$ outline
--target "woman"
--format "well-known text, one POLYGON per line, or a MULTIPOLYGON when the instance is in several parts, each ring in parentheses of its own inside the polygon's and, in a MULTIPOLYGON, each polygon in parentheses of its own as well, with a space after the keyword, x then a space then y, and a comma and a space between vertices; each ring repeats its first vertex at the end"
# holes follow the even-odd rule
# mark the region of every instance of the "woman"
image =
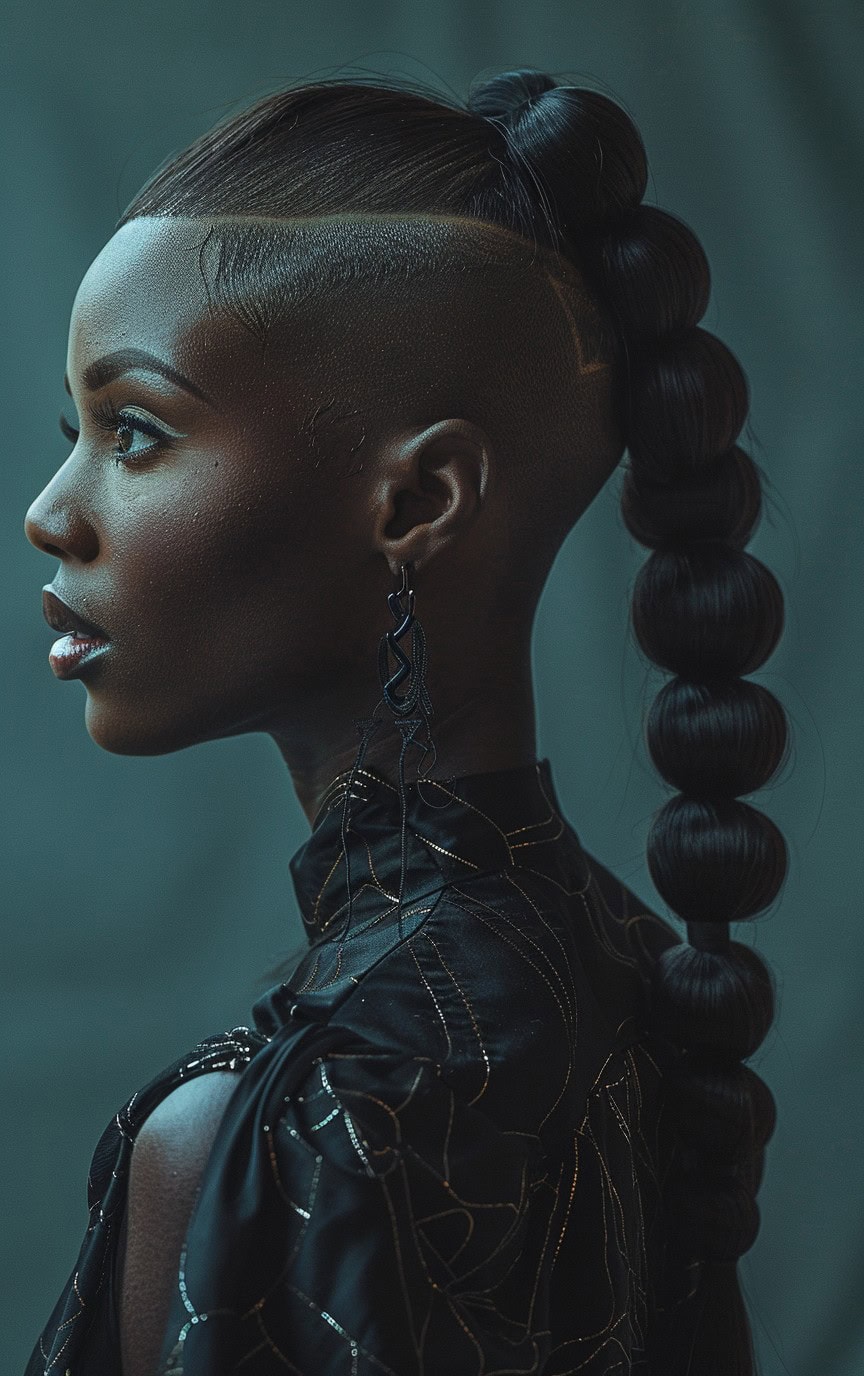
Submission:
POLYGON ((290 863, 308 943, 253 1008, 253 1024, 207 1038, 129 1099, 98 1141, 90 1175, 91 1228, 26 1371, 135 1376, 283 1373, 751 1373, 755 1359, 735 1265, 758 1231, 757 1192, 775 1113, 771 1092, 747 1065, 773 1019, 772 975, 750 947, 729 940, 729 923, 761 912, 778 896, 788 861, 782 834, 741 798, 773 778, 787 752, 787 717, 775 697, 745 676, 762 667, 783 632, 783 595, 768 568, 745 551, 762 511, 759 469, 736 442, 749 408, 745 377, 729 349, 702 328, 710 275, 700 243, 678 218, 645 204, 645 149, 630 119, 611 99, 525 69, 475 84, 465 107, 391 83, 323 82, 276 92, 211 130, 161 168, 135 198, 81 283, 71 319, 67 386, 83 419, 70 457, 27 512, 27 536, 61 564, 45 595, 54 673, 84 679, 90 736, 110 752, 155 755, 237 732, 268 731, 281 750, 313 832, 290 863), (633 588, 633 630, 647 658, 671 674, 645 723, 650 757, 675 793, 656 814, 648 841, 649 872, 666 903, 688 923, 684 941, 586 852, 561 812, 548 759, 537 760, 529 643, 536 604, 560 544, 628 448, 621 502, 627 530, 652 551, 633 588))

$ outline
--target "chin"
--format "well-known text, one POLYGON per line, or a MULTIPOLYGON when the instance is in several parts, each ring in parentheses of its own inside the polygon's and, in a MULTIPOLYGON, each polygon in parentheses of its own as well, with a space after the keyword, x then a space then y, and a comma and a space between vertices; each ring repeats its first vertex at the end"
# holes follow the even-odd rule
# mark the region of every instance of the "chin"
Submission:
POLYGON ((109 753, 131 756, 154 756, 172 753, 211 738, 209 733, 194 732, 188 729, 189 724, 176 720, 156 720, 143 709, 138 713, 128 703, 116 708, 109 707, 88 693, 85 714, 86 729, 94 743, 109 753))

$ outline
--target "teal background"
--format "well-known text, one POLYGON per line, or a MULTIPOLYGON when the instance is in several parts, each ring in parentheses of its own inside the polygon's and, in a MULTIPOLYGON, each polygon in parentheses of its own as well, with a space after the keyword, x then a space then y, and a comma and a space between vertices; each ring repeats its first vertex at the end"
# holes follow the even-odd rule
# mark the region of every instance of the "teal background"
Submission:
MULTIPOLYGON (((652 172, 648 198, 684 216, 705 244, 715 287, 704 323, 735 350, 750 378, 753 403, 744 441, 772 477, 765 521, 750 548, 776 571, 787 599, 787 627, 779 648, 758 677, 785 701, 796 738, 791 769, 755 799, 782 826, 791 848, 788 883, 769 915, 735 934, 753 941, 778 973, 780 1016, 754 1064, 773 1088, 780 1110, 761 1196, 762 1230, 741 1266, 765 1376, 859 1376, 864 1369, 864 1210, 862 1052, 861 698, 864 471, 860 446, 862 377, 862 8, 797 0, 568 0, 393 0, 376 4, 165 0, 5 7, 1 83, 3 154, 2 574, 9 649, 3 672, 2 1148, 0 1368, 19 1372, 74 1260, 86 1223, 86 1168, 103 1125, 137 1088, 203 1036, 248 1020, 265 971, 296 939, 299 927, 286 862, 309 832, 278 751, 264 735, 213 743, 163 758, 112 757, 94 745, 83 726, 84 685, 55 681, 46 661, 52 634, 41 619, 40 589, 58 567, 24 540, 23 513, 69 451, 57 428, 70 308, 79 281, 135 189, 158 162, 226 113, 291 79, 375 71, 446 83, 462 94, 474 73, 527 64, 595 85, 623 103, 645 137, 652 172)), ((641 743, 641 715, 665 678, 646 668, 627 633, 630 587, 645 554, 619 522, 617 473, 565 544, 543 597, 535 641, 541 754, 549 754, 564 807, 587 848, 665 915, 643 864, 650 816, 666 795, 641 743)))

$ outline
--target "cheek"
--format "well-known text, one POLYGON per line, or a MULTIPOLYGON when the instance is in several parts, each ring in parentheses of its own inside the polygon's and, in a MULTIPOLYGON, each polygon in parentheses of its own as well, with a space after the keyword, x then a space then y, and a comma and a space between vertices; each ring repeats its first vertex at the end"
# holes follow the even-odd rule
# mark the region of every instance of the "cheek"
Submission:
POLYGON ((342 619, 350 615, 351 556, 347 530, 340 536, 323 502, 317 510, 308 488, 287 493, 284 486, 266 482, 266 471, 250 463, 243 471, 242 480, 231 481, 225 463, 208 467, 206 484, 202 472, 156 486, 130 500, 109 539, 108 558, 117 595, 118 631, 131 630, 137 643, 161 655, 167 651, 176 666, 194 664, 202 654, 218 658, 225 672, 254 675, 256 665, 313 654, 316 642, 342 633, 342 619))
POLYGON ((136 475, 114 503, 113 518, 104 522, 102 551, 106 572, 114 591, 119 632, 131 622, 142 631, 197 622, 203 612, 223 607, 259 578, 263 545, 259 533, 269 525, 266 511, 237 486, 211 479, 206 485, 189 475, 173 481, 155 473, 136 475))
POLYGON ((294 497, 255 482, 192 484, 187 473, 185 482, 176 478, 128 492, 113 506, 114 522, 103 524, 103 570, 109 590, 115 651, 88 678, 87 726, 93 740, 104 748, 122 754, 160 754, 240 731, 263 730, 310 704, 345 695, 349 704, 372 704, 377 696, 377 642, 390 619, 379 595, 372 556, 348 510, 338 513, 325 493, 317 512, 308 494, 294 497))

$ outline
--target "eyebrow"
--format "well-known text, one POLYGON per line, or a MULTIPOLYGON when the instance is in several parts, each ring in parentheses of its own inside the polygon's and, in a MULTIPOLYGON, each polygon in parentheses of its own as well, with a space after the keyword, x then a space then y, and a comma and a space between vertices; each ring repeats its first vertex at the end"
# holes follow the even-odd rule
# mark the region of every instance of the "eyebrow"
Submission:
MULTIPOLYGON (((144 371, 156 373, 210 405, 214 405, 212 399, 200 388, 183 374, 154 355, 139 349, 127 348, 104 355, 88 365, 83 374, 84 386, 90 391, 98 390, 125 373, 132 371, 144 371)), ((64 373, 64 388, 71 397, 68 374, 64 373)))

